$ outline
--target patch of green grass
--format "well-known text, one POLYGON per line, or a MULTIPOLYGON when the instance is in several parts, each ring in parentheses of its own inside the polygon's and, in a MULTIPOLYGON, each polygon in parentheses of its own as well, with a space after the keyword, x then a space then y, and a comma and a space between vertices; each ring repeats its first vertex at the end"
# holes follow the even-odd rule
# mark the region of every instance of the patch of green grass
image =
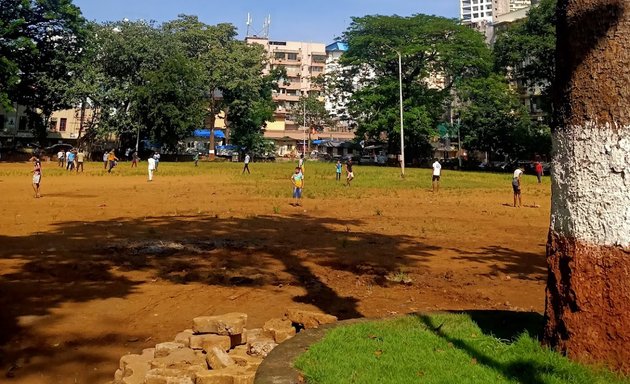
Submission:
POLYGON ((484 333, 468 314, 438 314, 434 315, 418 315, 389 320, 361 323, 332 329, 321 342, 314 345, 296 361, 295 366, 303 372, 309 384, 337 384, 352 383, 373 384, 434 383, 538 383, 543 384, 578 383, 630 383, 628 378, 621 377, 605 370, 582 366, 560 355, 542 347, 537 339, 524 332, 510 340, 503 340, 484 333))

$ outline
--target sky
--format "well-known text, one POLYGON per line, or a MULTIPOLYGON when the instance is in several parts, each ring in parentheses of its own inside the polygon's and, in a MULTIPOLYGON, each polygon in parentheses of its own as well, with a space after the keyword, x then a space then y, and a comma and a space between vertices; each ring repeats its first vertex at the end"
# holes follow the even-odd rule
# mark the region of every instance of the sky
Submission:
POLYGON ((253 20, 250 34, 260 34, 266 16, 271 15, 270 39, 277 40, 316 42, 328 44, 343 33, 351 22, 351 17, 374 14, 406 16, 421 13, 455 18, 459 17, 459 1, 455 0, 282 0, 94 0, 73 0, 88 20, 105 21, 121 20, 125 18, 132 20, 144 19, 160 22, 175 19, 179 13, 197 15, 200 20, 208 24, 231 23, 237 27, 241 38, 245 36, 247 16, 249 12, 253 20))

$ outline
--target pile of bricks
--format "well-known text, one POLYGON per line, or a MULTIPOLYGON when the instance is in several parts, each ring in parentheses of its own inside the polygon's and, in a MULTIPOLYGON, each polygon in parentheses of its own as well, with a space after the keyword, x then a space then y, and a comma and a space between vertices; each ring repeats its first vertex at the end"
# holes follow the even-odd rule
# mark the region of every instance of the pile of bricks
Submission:
POLYGON ((204 316, 193 319, 192 329, 186 330, 176 335, 173 341, 158 344, 153 348, 143 350, 142 354, 131 354, 122 357, 114 378, 113 384, 253 384, 256 372, 265 357, 279 344, 297 334, 298 330, 316 328, 320 325, 335 322, 338 318, 329 315, 290 308, 282 319, 271 319, 264 324, 263 328, 247 329, 247 315, 243 313, 232 313, 216 316, 204 316))

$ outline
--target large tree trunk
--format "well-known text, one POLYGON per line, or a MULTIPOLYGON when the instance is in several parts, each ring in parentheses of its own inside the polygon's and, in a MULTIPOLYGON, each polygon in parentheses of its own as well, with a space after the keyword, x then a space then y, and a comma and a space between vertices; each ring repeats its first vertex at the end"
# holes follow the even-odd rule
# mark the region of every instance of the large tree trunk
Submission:
POLYGON ((581 361, 603 363, 626 372, 630 372, 630 3, 626 0, 560 0, 558 6, 557 82, 555 89, 555 117, 551 224, 547 249, 549 272, 547 287, 545 342, 581 361))

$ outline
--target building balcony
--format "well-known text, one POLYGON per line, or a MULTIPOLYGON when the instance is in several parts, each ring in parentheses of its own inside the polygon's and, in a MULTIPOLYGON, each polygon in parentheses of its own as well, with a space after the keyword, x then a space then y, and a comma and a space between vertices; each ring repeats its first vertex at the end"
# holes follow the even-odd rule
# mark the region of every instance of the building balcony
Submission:
POLYGON ((295 102, 299 101, 300 97, 299 95, 278 94, 274 94, 273 96, 273 100, 276 101, 288 101, 295 102))

